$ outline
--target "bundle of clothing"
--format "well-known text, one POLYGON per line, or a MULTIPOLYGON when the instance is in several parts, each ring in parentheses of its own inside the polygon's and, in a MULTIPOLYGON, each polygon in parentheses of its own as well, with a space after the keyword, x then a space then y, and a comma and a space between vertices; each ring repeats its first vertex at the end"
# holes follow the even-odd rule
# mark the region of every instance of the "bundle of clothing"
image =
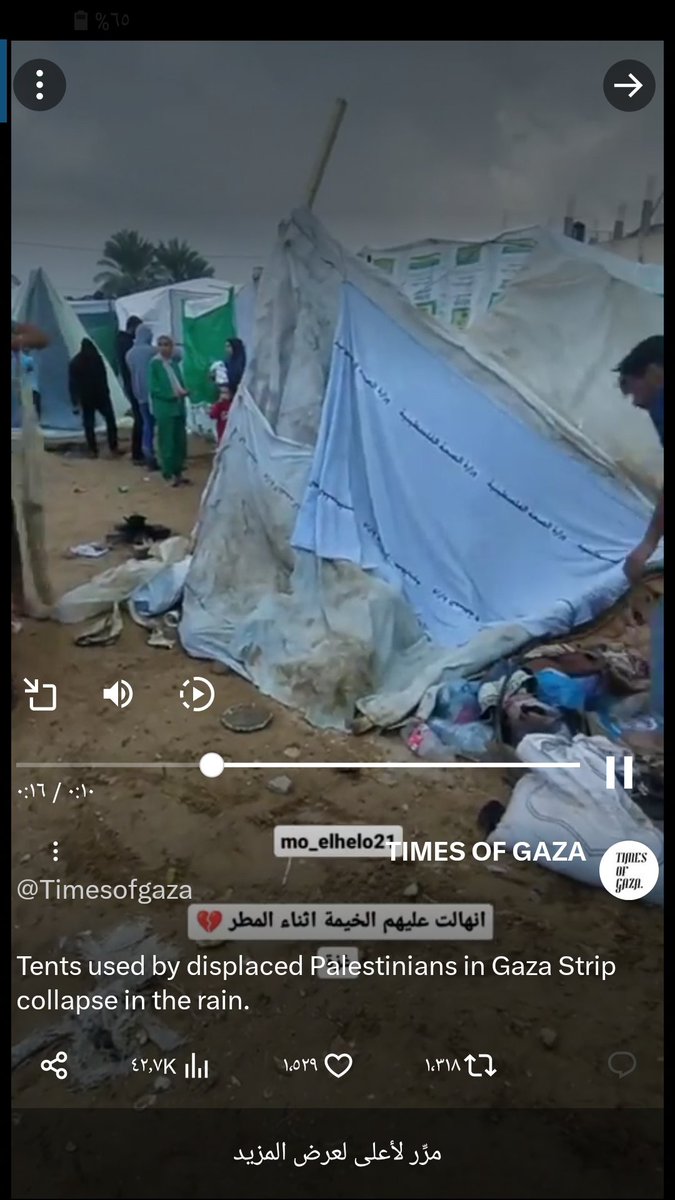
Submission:
POLYGON ((527 735, 604 735, 629 745, 631 737, 662 732, 658 717, 649 714, 649 665, 633 650, 606 645, 587 652, 568 646, 551 646, 536 650, 513 662, 499 662, 480 682, 447 675, 437 687, 424 716, 406 727, 403 735, 410 749, 419 756, 439 758, 453 754, 477 760, 486 754, 492 742, 516 748, 527 735))

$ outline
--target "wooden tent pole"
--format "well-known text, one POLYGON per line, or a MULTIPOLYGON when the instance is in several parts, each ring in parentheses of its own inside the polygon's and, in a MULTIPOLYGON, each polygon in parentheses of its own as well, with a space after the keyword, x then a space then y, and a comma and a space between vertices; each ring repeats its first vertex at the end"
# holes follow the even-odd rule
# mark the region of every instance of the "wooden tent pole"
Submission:
POLYGON ((311 211, 313 207, 327 168, 347 107, 347 101, 343 99, 338 99, 322 145, 321 151, 309 181, 306 194, 306 205, 311 211))

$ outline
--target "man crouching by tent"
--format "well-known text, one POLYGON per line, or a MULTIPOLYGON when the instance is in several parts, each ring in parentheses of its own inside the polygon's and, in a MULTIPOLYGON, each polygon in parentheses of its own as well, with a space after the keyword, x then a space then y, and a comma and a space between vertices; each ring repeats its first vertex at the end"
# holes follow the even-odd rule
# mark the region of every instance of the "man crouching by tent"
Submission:
MULTIPOLYGON (((648 411, 663 448, 664 441, 664 336, 653 336, 638 344, 618 365, 619 385, 623 395, 631 397, 634 406, 648 411)), ((663 512, 664 498, 662 485, 651 519, 642 540, 627 557, 624 564, 625 574, 631 583, 637 583, 642 577, 664 534, 664 521, 663 512)), ((664 663, 663 659, 664 603, 662 599, 656 607, 652 621, 651 671, 652 681, 651 706, 653 716, 663 718, 664 663)))

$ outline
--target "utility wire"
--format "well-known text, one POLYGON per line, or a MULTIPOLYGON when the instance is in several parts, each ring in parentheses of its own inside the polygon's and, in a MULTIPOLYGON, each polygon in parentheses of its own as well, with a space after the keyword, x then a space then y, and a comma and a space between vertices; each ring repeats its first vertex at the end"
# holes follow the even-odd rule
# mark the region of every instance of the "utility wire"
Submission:
MULTIPOLYGON (((96 254, 102 254, 102 247, 91 247, 55 244, 49 243, 17 240, 13 240, 11 245, 18 246, 68 251, 84 252, 96 254)), ((199 251, 200 256, 207 258, 235 259, 248 260, 259 260, 260 254, 222 253, 211 253, 199 251)))

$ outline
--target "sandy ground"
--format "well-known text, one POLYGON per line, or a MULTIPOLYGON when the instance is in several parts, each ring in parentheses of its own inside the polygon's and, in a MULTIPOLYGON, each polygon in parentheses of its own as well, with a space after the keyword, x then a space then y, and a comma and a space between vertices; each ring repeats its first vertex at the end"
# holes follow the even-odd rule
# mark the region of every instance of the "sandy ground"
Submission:
MULTIPOLYGON (((575 885, 534 866, 511 864, 497 871, 474 863, 422 865, 350 860, 294 860, 291 866, 272 855, 272 829, 276 822, 399 822, 412 837, 477 841, 476 814, 486 799, 508 797, 509 784, 499 771, 436 772, 387 770, 396 742, 318 734, 290 711, 265 700, 275 719, 262 734, 228 734, 218 718, 230 704, 256 698, 245 682, 189 660, 181 650, 149 649, 143 631, 126 619, 123 635, 113 648, 76 649, 73 629, 29 621, 13 640, 14 675, 58 684, 58 712, 35 715, 22 695, 13 718, 13 761, 197 761, 207 749, 229 758, 284 761, 294 787, 283 797, 268 790, 270 773, 228 771, 213 781, 196 771, 14 770, 13 877, 101 883, 137 879, 189 884, 196 901, 407 902, 411 883, 418 902, 489 902, 495 906, 495 943, 435 945, 370 946, 400 956, 463 958, 465 951, 489 961, 495 954, 556 961, 560 954, 616 960, 615 978, 420 978, 347 981, 245 979, 227 984, 248 1006, 248 1012, 164 1013, 164 1022, 187 1038, 183 1053, 210 1060, 209 1081, 175 1079, 157 1089, 154 1078, 131 1072, 83 1094, 40 1070, 40 1053, 13 1074, 17 1107, 341 1106, 360 1107, 460 1106, 641 1108, 661 1105, 662 934, 660 913, 575 885), (491 1053, 498 1072, 490 1079, 428 1070, 424 1059, 460 1058, 469 1053, 491 1053), (177 695, 183 680, 194 674, 208 674, 217 690, 216 704, 201 716, 184 711, 177 695), (285 1073, 282 1059, 317 1059, 345 1049, 353 1055, 353 1069, 338 1082, 321 1069, 285 1073), (382 768, 358 774, 295 770, 285 750, 296 747, 302 760, 382 761, 382 768), (125 678, 135 689, 134 702, 123 712, 102 699, 102 688, 125 678), (623 1050, 634 1053, 638 1069, 622 1080, 607 1068, 610 1054, 623 1050), (52 842, 59 842, 59 863, 53 864, 52 842)), ((63 557, 76 542, 99 539, 127 514, 138 511, 187 535, 191 529, 211 456, 194 450, 189 472, 196 486, 173 492, 129 463, 45 457, 50 567, 58 593, 122 559, 118 551, 96 565, 63 557)), ((14 898, 15 953, 58 959, 67 939, 86 929, 98 936, 132 917, 143 920, 184 959, 199 953, 186 937, 183 903, 21 902, 14 898)), ((16 979, 17 991, 32 994, 57 984, 62 991, 91 990, 78 980, 16 979)), ((54 1013, 17 1014, 13 1041, 54 1022, 54 1013)), ((220 980, 180 979, 185 992, 220 994, 220 980)), ((208 950, 209 958, 231 958, 241 947, 232 944, 208 950)), ((271 944, 247 949, 254 958, 282 952, 271 944)), ((139 1054, 161 1053, 139 1036, 139 1054)), ((310 951, 312 945, 295 943, 288 952, 310 951)))

